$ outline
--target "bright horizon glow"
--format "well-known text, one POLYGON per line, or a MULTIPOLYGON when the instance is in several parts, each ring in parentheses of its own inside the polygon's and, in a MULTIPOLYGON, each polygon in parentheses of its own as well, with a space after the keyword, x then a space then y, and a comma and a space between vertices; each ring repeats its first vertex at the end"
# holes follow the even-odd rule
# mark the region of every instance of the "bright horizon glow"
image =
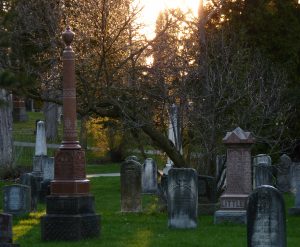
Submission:
POLYGON ((189 10, 190 8, 192 11, 194 16, 197 16, 199 1, 200 0, 135 0, 135 3, 139 3, 139 5, 144 8, 141 12, 140 18, 138 20, 146 26, 143 29, 142 34, 146 35, 147 38, 150 39, 154 38, 155 34, 155 23, 158 16, 160 12, 166 9, 171 8, 179 8, 185 12, 189 10))

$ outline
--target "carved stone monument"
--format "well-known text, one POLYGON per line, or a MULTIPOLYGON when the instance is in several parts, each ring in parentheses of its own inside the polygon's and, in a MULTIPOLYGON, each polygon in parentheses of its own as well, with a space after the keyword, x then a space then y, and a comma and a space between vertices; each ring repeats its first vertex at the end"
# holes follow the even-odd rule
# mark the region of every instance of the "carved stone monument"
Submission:
POLYGON ((265 185, 273 185, 273 171, 271 157, 265 154, 258 154, 260 155, 256 155, 253 159, 253 188, 260 187, 258 186, 265 185))
POLYGON ((290 170, 292 162, 289 156, 285 154, 283 154, 280 158, 280 162, 278 166, 277 167, 277 177, 276 186, 280 192, 289 192, 290 190, 290 170))
POLYGON ((4 186, 3 189, 4 195, 3 212, 15 215, 20 215, 28 213, 31 211, 31 196, 30 187, 25 185, 14 184, 16 185, 12 185, 4 186))
POLYGON ((167 193, 168 201, 168 226, 171 228, 197 228, 198 206, 198 180, 197 173, 194 169, 188 168, 174 168, 169 171, 168 180, 168 189, 167 193))
POLYGON ((75 57, 74 52, 71 46, 74 36, 74 34, 68 26, 66 30, 63 34, 63 39, 66 45, 63 54, 63 113, 64 117, 63 122, 63 140, 59 149, 55 157, 55 170, 54 179, 51 183, 51 195, 47 197, 46 215, 41 218, 41 228, 42 240, 81 240, 86 238, 99 236, 100 232, 100 216, 95 213, 94 204, 94 198, 90 193, 90 184, 88 179, 86 179, 85 164, 85 152, 81 148, 77 140, 76 117, 76 98, 75 75, 75 57))
POLYGON ((225 191, 220 198, 220 210, 216 211, 214 219, 215 224, 227 221, 237 223, 246 223, 246 217, 247 199, 252 190, 251 175, 251 154, 250 150, 251 146, 254 142, 254 138, 250 132, 246 132, 239 127, 231 132, 227 132, 226 136, 223 138, 223 142, 227 147, 227 168, 226 172, 227 176, 226 180, 227 182, 227 186, 225 191))
POLYGON ((154 160, 150 158, 147 158, 144 162, 142 172, 142 192, 146 194, 156 194, 157 192, 157 166, 154 160))
POLYGON ((142 191, 141 185, 142 167, 140 163, 134 160, 127 160, 121 164, 121 170, 120 174, 121 184, 121 212, 140 212, 142 209, 141 193, 142 191))
POLYGON ((17 244, 13 244, 13 240, 12 223, 12 215, 10 214, 0 213, 0 247, 19 247, 19 245, 17 244))
POLYGON ((275 188, 271 186, 267 185, 263 185, 263 186, 256 188, 250 196, 248 205, 247 214, 247 237, 248 247, 286 247, 286 231, 285 208, 284 201, 282 196, 280 192, 275 188))

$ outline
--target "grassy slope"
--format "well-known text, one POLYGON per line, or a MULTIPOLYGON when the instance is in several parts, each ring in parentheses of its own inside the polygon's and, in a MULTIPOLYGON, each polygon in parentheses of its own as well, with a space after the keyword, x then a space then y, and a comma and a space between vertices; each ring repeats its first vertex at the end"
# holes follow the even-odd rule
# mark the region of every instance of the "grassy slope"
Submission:
MULTIPOLYGON (((174 247, 178 246, 227 247, 239 247, 246 246, 246 226, 228 224, 214 225, 212 216, 203 216, 199 217, 199 224, 196 230, 176 230, 168 229, 167 224, 167 217, 166 213, 159 213, 156 209, 156 197, 147 195, 143 197, 143 206, 144 212, 139 214, 123 214, 119 212, 120 208, 120 183, 118 177, 103 177, 91 179, 91 184, 92 192, 95 197, 95 203, 97 212, 101 215, 102 221, 102 230, 101 237, 97 239, 93 239, 77 242, 60 242, 56 243, 52 242, 46 243, 40 241, 40 226, 38 218, 44 210, 44 206, 40 205, 39 214, 32 214, 21 218, 15 217, 14 222, 14 236, 18 243, 23 247, 36 246, 40 247, 53 246, 61 247, 76 246, 84 246, 123 247, 127 246, 134 247, 151 247, 170 246, 174 247)), ((288 246, 293 247, 298 246, 300 239, 300 217, 287 217, 288 246)), ((286 195, 286 208, 293 206, 293 200, 290 195, 286 195)))

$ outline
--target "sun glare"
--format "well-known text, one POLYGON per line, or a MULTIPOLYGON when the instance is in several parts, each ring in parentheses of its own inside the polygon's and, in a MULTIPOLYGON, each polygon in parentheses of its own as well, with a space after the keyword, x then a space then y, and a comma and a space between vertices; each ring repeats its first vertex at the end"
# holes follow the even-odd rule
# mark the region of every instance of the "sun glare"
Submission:
POLYGON ((198 7, 199 3, 199 0, 136 0, 136 3, 139 3, 143 8, 141 15, 140 20, 145 26, 145 27, 142 32, 149 39, 153 38, 155 35, 154 30, 155 32, 155 23, 159 13, 165 9, 172 8, 179 8, 183 10, 184 11, 191 9, 194 15, 197 16, 198 7))

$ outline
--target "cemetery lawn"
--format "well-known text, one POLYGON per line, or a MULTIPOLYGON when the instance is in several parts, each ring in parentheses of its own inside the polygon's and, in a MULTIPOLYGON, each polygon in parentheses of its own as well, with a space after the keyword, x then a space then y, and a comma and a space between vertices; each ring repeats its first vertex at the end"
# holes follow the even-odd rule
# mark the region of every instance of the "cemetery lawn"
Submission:
MULTIPOLYGON (((167 214, 158 211, 156 196, 143 195, 143 213, 135 214, 130 214, 120 213, 120 177, 100 177, 91 179, 91 187, 95 200, 96 211, 101 215, 101 222, 102 230, 100 238, 85 240, 78 242, 42 242, 40 238, 40 222, 39 217, 45 214, 45 205, 39 205, 38 212, 20 217, 14 217, 14 224, 13 229, 15 242, 20 244, 23 247, 61 247, 76 246, 81 247, 85 246, 120 247, 158 247, 163 246, 174 247, 178 246, 223 247, 243 247, 247 246, 247 242, 246 226, 229 224, 213 225, 213 216, 200 216, 197 229, 190 230, 180 230, 168 229, 167 224, 167 214)), ((299 246, 300 238, 300 217, 291 217, 287 215, 287 234, 288 246, 293 247, 299 246)), ((294 200, 291 195, 285 195, 286 209, 294 205, 294 200)), ((1 182, 1 188, 5 183, 1 182)))

